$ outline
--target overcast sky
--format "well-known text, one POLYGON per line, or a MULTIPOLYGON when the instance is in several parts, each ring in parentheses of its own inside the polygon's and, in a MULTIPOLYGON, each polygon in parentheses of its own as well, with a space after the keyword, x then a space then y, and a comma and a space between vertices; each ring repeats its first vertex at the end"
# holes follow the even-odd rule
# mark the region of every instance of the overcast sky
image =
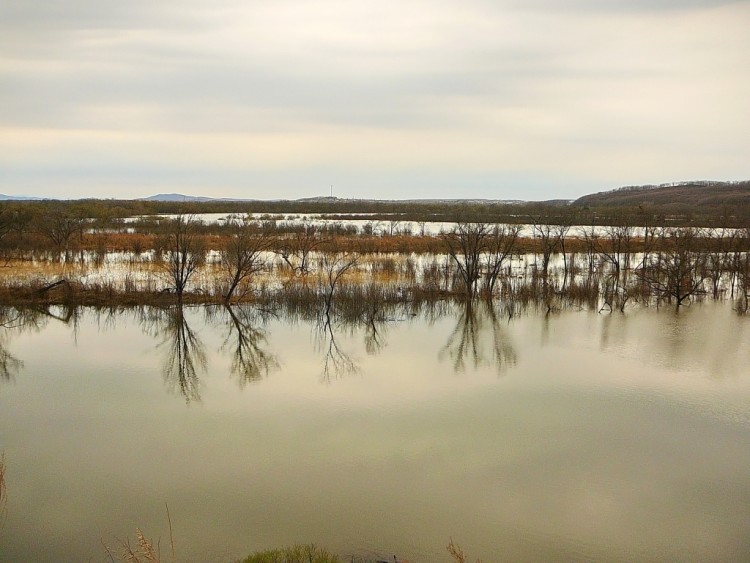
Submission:
POLYGON ((668 0, 312 0, 66 0, 0 0, 0 193, 52 197, 141 197, 160 192, 266 199, 327 195, 332 183, 334 196, 390 199, 444 197, 539 199, 566 198, 625 185, 697 179, 737 180, 750 178, 750 1, 668 0))

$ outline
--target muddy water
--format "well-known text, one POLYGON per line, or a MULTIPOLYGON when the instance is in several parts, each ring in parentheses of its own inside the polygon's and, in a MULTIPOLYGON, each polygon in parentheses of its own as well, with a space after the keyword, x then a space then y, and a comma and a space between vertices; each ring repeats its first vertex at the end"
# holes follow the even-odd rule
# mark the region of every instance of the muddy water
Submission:
POLYGON ((346 556, 401 558, 424 563, 450 560, 444 547, 452 536, 472 560, 743 560, 750 551, 750 320, 736 315, 728 303, 705 303, 680 310, 646 308, 610 315, 571 310, 547 316, 530 311, 511 319, 486 309, 445 306, 414 315, 390 310, 370 324, 263 316, 248 310, 190 309, 182 312, 130 311, 113 314, 55 309, 18 318, 0 336, 0 445, 7 467, 7 512, 0 533, 0 561, 106 561, 102 540, 114 548, 138 527, 167 549, 169 532, 164 503, 169 505, 179 561, 230 561, 254 550, 300 542, 314 542, 346 556))

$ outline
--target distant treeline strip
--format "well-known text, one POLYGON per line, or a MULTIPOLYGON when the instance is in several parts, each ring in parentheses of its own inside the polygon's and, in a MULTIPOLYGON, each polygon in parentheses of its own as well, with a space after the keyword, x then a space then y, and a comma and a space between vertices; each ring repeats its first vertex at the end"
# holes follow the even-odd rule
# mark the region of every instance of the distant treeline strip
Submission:
POLYGON ((585 196, 571 203, 563 201, 505 203, 501 202, 469 200, 386 201, 345 199, 254 201, 230 201, 220 200, 201 202, 93 199, 75 200, 9 201, 0 203, 0 232, 9 221, 24 224, 55 213, 90 219, 97 228, 116 227, 118 219, 142 215, 169 214, 231 213, 282 214, 290 213, 313 214, 360 214, 368 219, 381 220, 471 222, 529 224, 541 221, 551 224, 660 226, 750 227, 750 181, 729 183, 709 182, 653 187, 648 186, 632 187, 585 196))

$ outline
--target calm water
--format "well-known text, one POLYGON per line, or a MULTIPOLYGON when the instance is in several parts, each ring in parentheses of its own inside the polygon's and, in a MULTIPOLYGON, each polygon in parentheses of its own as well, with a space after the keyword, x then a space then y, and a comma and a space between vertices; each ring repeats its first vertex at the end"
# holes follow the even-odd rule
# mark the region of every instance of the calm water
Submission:
POLYGON ((450 561, 444 547, 452 536, 472 560, 744 560, 750 552, 750 318, 738 317, 725 302, 681 309, 632 309, 622 316, 571 310, 546 317, 532 312, 512 319, 490 315, 482 308, 388 315, 375 325, 325 327, 303 319, 261 319, 240 310, 234 320, 225 310, 186 309, 183 316, 150 311, 105 315, 86 310, 73 317, 58 309, 32 319, 23 328, 3 330, 0 384, 0 443, 7 465, 8 510, 0 534, 0 561, 106 561, 100 539, 113 546, 139 528, 169 544, 165 502, 169 505, 179 561, 228 561, 255 550, 298 542, 316 542, 342 554, 404 558, 421 563, 450 561))

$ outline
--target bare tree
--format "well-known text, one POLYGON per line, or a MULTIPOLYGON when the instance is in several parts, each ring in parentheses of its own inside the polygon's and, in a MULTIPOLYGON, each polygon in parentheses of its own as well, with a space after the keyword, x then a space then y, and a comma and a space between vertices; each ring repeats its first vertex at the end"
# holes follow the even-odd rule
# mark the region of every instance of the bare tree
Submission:
POLYGON ((347 272, 356 266, 359 258, 357 254, 336 252, 334 253, 324 253, 321 260, 323 283, 323 295, 325 307, 324 315, 330 320, 330 313, 334 295, 336 289, 347 272))
POLYGON ((196 271, 205 261, 205 250, 202 239, 195 230, 199 222, 192 216, 181 214, 171 221, 169 230, 164 245, 166 249, 166 259, 163 264, 167 276, 180 302, 184 291, 190 279, 196 271))
POLYGON ((665 250, 659 252, 652 260, 646 271, 646 281, 654 293, 660 298, 670 302, 674 300, 678 308, 689 298, 702 291, 707 273, 707 253, 698 251, 696 245, 700 232, 697 228, 690 227, 669 229, 664 232, 664 243, 665 250))
POLYGON ((745 228, 736 235, 733 247, 731 260, 732 278, 732 297, 739 296, 738 303, 738 310, 743 313, 750 311, 750 252, 748 252, 748 246, 750 243, 750 228, 745 228))
POLYGON ((615 290, 619 288, 621 283, 626 282, 622 278, 622 273, 629 267, 630 255, 632 251, 633 233, 633 227, 625 225, 620 225, 616 226, 610 226, 605 228, 605 237, 599 238, 598 252, 603 261, 611 266, 615 290))
POLYGON ((388 221, 388 234, 389 236, 393 236, 398 233, 398 227, 401 225, 402 221, 401 219, 393 218, 388 221))
POLYGON ((563 259, 563 273, 564 277, 563 282, 563 288, 567 283, 569 272, 569 266, 566 248, 567 235, 571 228, 571 224, 566 216, 565 221, 558 224, 554 227, 556 237, 558 241, 558 245, 563 259))
POLYGON ((58 250, 64 253, 64 257, 67 262, 70 258, 71 243, 74 235, 82 233, 86 220, 82 217, 76 216, 59 209, 55 209, 40 217, 37 223, 37 230, 51 241, 58 250))
POLYGON ((227 284, 223 300, 228 303, 236 291, 240 290, 242 297, 247 293, 251 279, 257 273, 263 270, 267 264, 265 253, 272 247, 273 239, 262 232, 257 232, 252 223, 247 217, 241 220, 235 218, 229 223, 230 235, 226 244, 221 253, 221 264, 227 284))
POLYGON ((318 236, 316 226, 306 221, 302 226, 293 233, 291 237, 283 238, 278 239, 274 250, 291 269, 294 273, 304 276, 310 273, 310 261, 311 253, 318 247, 326 241, 318 236))
POLYGON ((507 260, 513 255, 516 250, 518 238, 522 228, 520 225, 502 225, 496 224, 491 230, 487 239, 486 245, 487 251, 487 262, 485 280, 487 292, 489 296, 493 295, 497 281, 507 260))
POLYGON ((441 235, 450 258, 455 264, 467 295, 472 296, 476 294, 478 281, 480 277, 482 266, 482 254, 487 250, 488 240, 492 231, 490 225, 485 223, 473 223, 459 222, 452 230, 441 235))
POLYGON ((542 262, 541 266, 543 283, 546 287, 547 284, 549 265, 552 255, 558 251, 560 247, 560 231, 557 226, 547 224, 538 219, 534 223, 532 229, 534 236, 540 241, 542 257, 542 262))
POLYGON ((718 298, 722 289, 722 281, 731 269, 732 259, 729 251, 734 245, 734 239, 738 233, 734 230, 723 228, 712 229, 707 233, 709 237, 712 247, 708 254, 706 266, 707 266, 707 277, 711 283, 712 294, 714 299, 718 298))
POLYGON ((593 225, 587 228, 583 227, 579 229, 579 233, 584 241, 586 249, 587 261, 588 277, 590 282, 597 264, 596 258, 598 257, 599 234, 596 226, 593 225))

